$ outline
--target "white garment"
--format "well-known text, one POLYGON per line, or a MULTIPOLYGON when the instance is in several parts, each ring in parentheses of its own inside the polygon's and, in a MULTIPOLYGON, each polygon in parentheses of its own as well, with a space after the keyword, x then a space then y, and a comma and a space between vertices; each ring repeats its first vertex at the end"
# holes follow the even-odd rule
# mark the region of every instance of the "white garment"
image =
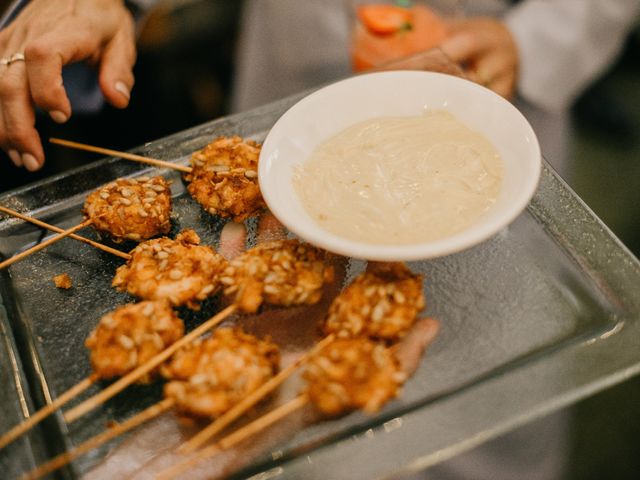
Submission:
MULTIPOLYGON (((580 93, 614 61, 640 10, 640 0, 525 0, 512 7, 504 0, 468 0, 465 4, 466 14, 502 16, 513 34, 520 53, 520 74, 516 104, 529 120, 540 139, 544 156, 564 176, 567 172, 568 142, 570 132, 568 109, 580 93)), ((349 21, 344 0, 249 0, 245 8, 239 45, 235 86, 232 106, 237 112, 350 75, 349 60, 349 21)))

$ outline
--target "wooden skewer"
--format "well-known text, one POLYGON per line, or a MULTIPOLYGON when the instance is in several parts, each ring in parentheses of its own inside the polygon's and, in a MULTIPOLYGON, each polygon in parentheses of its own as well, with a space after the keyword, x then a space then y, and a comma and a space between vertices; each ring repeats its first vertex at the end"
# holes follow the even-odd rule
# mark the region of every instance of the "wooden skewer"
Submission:
MULTIPOLYGON (((139 378, 152 370, 172 355, 175 351, 215 326, 236 310, 235 306, 231 305, 220 312, 145 363, 109 386, 101 392, 91 397, 66 413, 64 417, 66 422, 70 423, 118 393, 139 378)), ((4 447, 29 430, 38 423, 77 396, 98 380, 98 376, 93 374, 65 392, 53 402, 37 412, 24 422, 15 427, 0 438, 0 449, 4 447)))
POLYGON ((257 389, 189 440, 179 447, 177 451, 181 453, 191 453, 199 448, 212 437, 220 432, 279 386, 301 366, 314 355, 334 340, 334 335, 332 334, 325 338, 287 367, 257 389))
POLYGON ((192 168, 187 166, 177 164, 170 162, 143 156, 115 150, 93 146, 81 143, 55 138, 50 138, 50 142, 59 145, 71 148, 118 157, 125 159, 149 164, 160 167, 172 169, 188 173, 192 172, 192 168))
MULTIPOLYGON (((2 206, 0 206, 0 212, 10 215, 43 228, 59 233, 63 233, 65 231, 58 227, 28 216, 2 206)), ((128 254, 76 234, 70 234, 69 237, 87 244, 104 251, 120 257, 127 260, 132 256, 128 254)))
POLYGON ((90 225, 93 221, 87 220, 80 224, 67 230, 65 230, 61 233, 53 237, 6 260, 0 263, 0 270, 22 259, 31 254, 41 250, 54 243, 90 225))
POLYGON ((32 428, 49 415, 54 412, 88 388, 97 381, 98 376, 94 374, 88 377, 63 393, 52 402, 36 412, 23 422, 16 426, 0 437, 0 450, 11 443, 17 438, 32 428))
POLYGON ((119 379, 97 394, 91 397, 65 413, 64 418, 67 423, 71 423, 86 413, 97 407, 158 366, 165 361, 174 353, 179 349, 186 345, 207 331, 213 328, 235 312, 237 307, 234 305, 230 305, 158 354, 145 363, 119 379))
POLYGON ((198 451, 195 455, 188 459, 175 465, 156 476, 156 480, 170 480, 192 468, 205 459, 210 458, 258 433, 283 418, 306 405, 309 399, 307 394, 302 394, 243 427, 222 439, 218 442, 203 449, 198 451))
POLYGON ((175 403, 173 399, 167 398, 149 407, 133 417, 120 424, 117 424, 104 432, 93 437, 67 452, 61 454, 49 461, 41 465, 24 476, 23 479, 28 480, 36 479, 48 474, 62 467, 91 450, 116 437, 125 433, 169 410, 175 403))
MULTIPOLYGON (((91 438, 69 451, 61 454, 49 461, 41 465, 23 477, 25 479, 37 479, 60 468, 93 449, 131 430, 165 412, 175 405, 175 400, 171 398, 166 398, 149 407, 133 417, 120 424, 115 425, 104 432, 91 438)), ((278 386, 308 359, 334 340, 334 335, 329 335, 272 379, 264 384, 232 409, 219 418, 203 431, 212 432, 192 447, 197 448, 205 441, 223 429, 278 386)), ((183 447, 187 446, 186 442, 183 447)))

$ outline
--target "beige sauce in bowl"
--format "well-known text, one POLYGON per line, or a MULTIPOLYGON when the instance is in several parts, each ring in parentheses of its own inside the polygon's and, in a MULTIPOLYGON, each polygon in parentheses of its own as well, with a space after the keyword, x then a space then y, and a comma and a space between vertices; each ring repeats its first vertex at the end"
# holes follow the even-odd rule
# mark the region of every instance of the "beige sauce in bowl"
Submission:
POLYGON ((413 244, 445 238, 463 230, 474 223, 498 198, 503 177, 503 165, 499 153, 487 138, 464 125, 448 112, 439 110, 415 117, 388 117, 372 119, 352 126, 332 137, 317 147, 310 157, 294 174, 294 187, 308 213, 326 230, 344 238, 374 244, 413 244))

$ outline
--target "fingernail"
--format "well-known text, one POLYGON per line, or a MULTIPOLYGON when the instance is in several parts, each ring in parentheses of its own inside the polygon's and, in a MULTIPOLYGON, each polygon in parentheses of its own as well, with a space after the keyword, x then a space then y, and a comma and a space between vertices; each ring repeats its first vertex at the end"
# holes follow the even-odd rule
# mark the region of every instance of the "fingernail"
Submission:
POLYGON ((20 154, 16 150, 12 149, 8 151, 8 155, 16 167, 22 167, 23 163, 20 154))
POLYGON ((119 81, 117 83, 116 81, 114 88, 129 100, 130 98, 130 90, 123 82, 119 81))
POLYGON ((68 118, 66 114, 60 111, 52 111, 50 112, 49 113, 50 117, 57 123, 61 124, 67 122, 68 118))
POLYGON ((34 156, 28 153, 26 153, 22 155, 22 161, 27 170, 31 171, 35 171, 39 169, 40 165, 34 156))

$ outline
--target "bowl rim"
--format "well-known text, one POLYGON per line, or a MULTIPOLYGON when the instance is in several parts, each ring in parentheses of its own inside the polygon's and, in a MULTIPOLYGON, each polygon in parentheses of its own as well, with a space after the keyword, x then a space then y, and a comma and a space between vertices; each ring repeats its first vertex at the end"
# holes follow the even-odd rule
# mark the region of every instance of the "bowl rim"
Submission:
POLYGON ((258 180, 263 197, 268 207, 275 217, 290 231, 302 239, 318 247, 344 256, 379 261, 407 261, 428 259, 441 257, 465 250, 481 243, 492 237, 516 219, 526 208, 538 188, 542 167, 542 159, 540 147, 536 134, 527 119, 514 105, 496 93, 483 86, 459 77, 436 72, 405 70, 398 70, 361 74, 334 82, 311 93, 294 104, 275 122, 266 137, 261 150, 258 168, 258 180), (533 152, 527 157, 536 173, 530 176, 510 202, 509 208, 503 209, 500 215, 487 218, 485 213, 485 219, 477 222, 455 234, 438 240, 406 244, 375 244, 347 239, 326 230, 309 217, 314 227, 307 228, 295 222, 288 213, 288 208, 277 199, 278 182, 269 179, 271 157, 273 138, 272 132, 277 132, 288 119, 311 103, 348 83, 368 82, 370 77, 392 77, 396 79, 408 78, 419 76, 425 80, 446 77, 446 81, 465 84, 464 88, 474 89, 485 95, 491 95, 520 119, 528 137, 532 139, 530 143, 533 152))

